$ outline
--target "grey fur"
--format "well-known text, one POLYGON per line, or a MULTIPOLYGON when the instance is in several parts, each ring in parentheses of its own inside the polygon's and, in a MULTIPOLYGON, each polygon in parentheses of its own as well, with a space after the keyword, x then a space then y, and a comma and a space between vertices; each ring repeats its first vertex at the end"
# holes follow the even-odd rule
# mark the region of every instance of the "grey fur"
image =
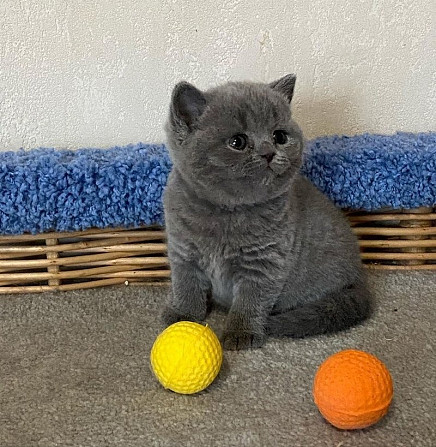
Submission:
POLYGON ((295 76, 289 75, 271 84, 230 83, 202 92, 184 81, 176 85, 173 92, 168 123, 166 127, 169 150, 174 166, 170 175, 164 198, 168 251, 172 273, 172 291, 163 313, 166 325, 181 320, 202 321, 206 316, 209 297, 229 310, 222 341, 226 349, 239 349, 262 346, 267 335, 300 337, 342 330, 360 322, 370 314, 370 296, 366 287, 356 238, 342 213, 308 181, 298 173, 302 161, 303 139, 301 131, 291 117, 290 106, 294 90, 295 76), (236 134, 247 134, 249 144, 241 152, 228 146, 229 139, 236 134), (274 130, 285 130, 289 136, 287 144, 276 144, 273 137, 274 130))

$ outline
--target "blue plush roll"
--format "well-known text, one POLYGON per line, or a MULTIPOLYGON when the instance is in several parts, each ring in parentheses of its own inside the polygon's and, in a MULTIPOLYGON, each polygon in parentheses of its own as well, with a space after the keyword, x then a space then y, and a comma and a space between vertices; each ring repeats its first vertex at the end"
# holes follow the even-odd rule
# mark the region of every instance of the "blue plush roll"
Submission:
POLYGON ((114 226, 138 226, 142 224, 163 224, 162 194, 171 166, 166 148, 162 145, 138 144, 107 149, 81 149, 76 151, 47 149, 0 153, 0 233, 6 234, 37 233, 51 230, 60 231, 84 230, 93 227, 103 228, 114 226))
POLYGON ((436 132, 415 134, 409 133, 399 133, 389 136, 384 135, 366 134, 351 137, 335 136, 318 138, 309 142, 302 171, 318 188, 326 194, 340 207, 371 211, 383 208, 408 209, 423 206, 432 206, 436 204, 436 132))
MULTIPOLYGON (((81 149, 77 151, 46 149, 0 153, 0 234, 38 233, 51 230, 60 231, 82 230, 93 227, 132 226, 155 224, 164 224, 163 216, 162 195, 171 167, 169 156, 164 145, 139 144, 105 149, 81 149)), ((340 207, 357 209, 372 210, 386 207, 399 208, 411 208, 421 206, 433 206, 436 202, 436 133, 413 134, 400 133, 390 136, 368 134, 351 137, 323 137, 308 142, 306 154, 302 172, 340 207)))

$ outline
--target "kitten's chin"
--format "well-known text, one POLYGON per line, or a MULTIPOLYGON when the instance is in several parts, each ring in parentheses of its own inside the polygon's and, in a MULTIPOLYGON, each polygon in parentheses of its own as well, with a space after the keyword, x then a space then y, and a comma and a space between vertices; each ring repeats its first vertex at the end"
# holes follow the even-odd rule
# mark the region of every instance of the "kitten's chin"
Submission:
POLYGON ((272 167, 268 166, 266 169, 266 171, 261 178, 261 183, 266 186, 271 185, 277 178, 279 174, 276 173, 272 167))
POLYGON ((266 169, 267 173, 267 176, 271 176, 274 178, 292 177, 292 165, 275 164, 273 163, 269 165, 268 165, 266 169))
POLYGON ((267 170, 267 171, 272 173, 276 176, 279 176, 284 174, 291 168, 280 165, 276 165, 272 164, 273 165, 268 165, 267 170))
POLYGON ((292 182, 292 176, 289 169, 283 171, 282 169, 279 173, 270 168, 269 168, 267 173, 261 177, 262 192, 270 197, 274 197, 278 192, 278 196, 279 195, 289 189, 292 182))

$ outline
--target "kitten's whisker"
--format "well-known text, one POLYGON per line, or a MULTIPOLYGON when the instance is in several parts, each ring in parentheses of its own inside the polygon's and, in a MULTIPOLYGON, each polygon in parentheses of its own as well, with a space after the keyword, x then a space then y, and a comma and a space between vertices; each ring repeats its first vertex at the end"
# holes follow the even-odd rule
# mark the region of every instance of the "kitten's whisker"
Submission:
POLYGON ((243 165, 243 167, 246 167, 255 165, 259 165, 261 164, 260 160, 250 160, 246 162, 243 165))
POLYGON ((288 157, 281 155, 276 155, 274 159, 274 162, 278 164, 282 164, 289 163, 290 161, 288 157))
POLYGON ((252 164, 243 165, 242 168, 243 169, 249 169, 258 168, 260 165, 260 163, 255 163, 257 164, 252 163, 252 164))
POLYGON ((244 174, 248 174, 255 171, 260 167, 262 163, 260 161, 256 160, 252 160, 242 165, 241 169, 244 174))

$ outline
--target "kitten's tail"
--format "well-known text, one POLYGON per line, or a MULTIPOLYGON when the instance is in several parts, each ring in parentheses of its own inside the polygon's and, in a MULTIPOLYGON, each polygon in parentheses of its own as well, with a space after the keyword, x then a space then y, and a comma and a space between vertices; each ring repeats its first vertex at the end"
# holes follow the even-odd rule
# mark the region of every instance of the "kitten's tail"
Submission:
POLYGON ((318 301, 311 302, 282 313, 272 314, 268 317, 266 328, 268 334, 274 336, 287 336, 298 338, 326 333, 336 332, 354 326, 369 317, 373 309, 373 305, 370 293, 364 284, 357 284, 327 294, 318 301))

